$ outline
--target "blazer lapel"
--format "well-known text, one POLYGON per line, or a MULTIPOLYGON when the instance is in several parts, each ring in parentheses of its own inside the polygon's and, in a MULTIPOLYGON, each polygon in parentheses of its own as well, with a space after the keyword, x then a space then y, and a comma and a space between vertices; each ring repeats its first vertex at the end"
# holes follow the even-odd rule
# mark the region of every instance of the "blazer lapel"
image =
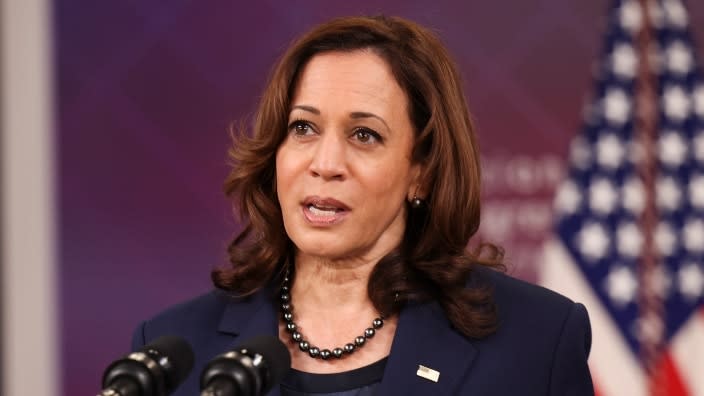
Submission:
MULTIPOLYGON (((271 290, 267 289, 255 294, 244 301, 231 302, 226 306, 219 324, 218 331, 236 336, 232 340, 223 351, 224 352, 236 347, 245 341, 255 336, 266 335, 278 336, 278 314, 275 310, 271 290)), ((280 389, 277 383, 267 394, 269 396, 280 396, 280 389)))
POLYGON ((446 395, 455 394, 477 355, 477 350, 470 341, 452 329, 441 308, 437 303, 426 303, 406 306, 401 312, 391 351, 381 384, 375 393, 383 395, 393 394, 414 395, 446 395), (419 366, 423 366, 431 370, 426 372, 432 377, 433 371, 439 374, 436 382, 418 375, 419 366))

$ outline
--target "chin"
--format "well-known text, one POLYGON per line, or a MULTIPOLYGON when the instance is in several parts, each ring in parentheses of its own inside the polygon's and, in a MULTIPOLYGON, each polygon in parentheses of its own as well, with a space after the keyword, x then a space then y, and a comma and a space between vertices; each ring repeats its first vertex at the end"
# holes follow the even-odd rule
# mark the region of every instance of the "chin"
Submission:
POLYGON ((292 239, 299 253, 309 256, 332 260, 353 256, 354 248, 341 243, 340 242, 345 240, 345 238, 340 236, 331 236, 317 237, 312 233, 300 238, 292 239))

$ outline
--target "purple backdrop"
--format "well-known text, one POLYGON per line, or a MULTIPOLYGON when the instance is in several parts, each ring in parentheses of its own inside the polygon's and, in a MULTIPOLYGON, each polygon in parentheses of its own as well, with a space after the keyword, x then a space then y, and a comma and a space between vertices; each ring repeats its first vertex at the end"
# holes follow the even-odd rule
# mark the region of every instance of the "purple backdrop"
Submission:
MULTIPOLYGON (((65 395, 94 394, 98 389, 101 372, 108 362, 128 351, 131 332, 139 321, 174 303, 209 289, 209 269, 225 262, 224 247, 237 228, 220 187, 226 172, 227 125, 251 114, 273 61, 296 35, 333 16, 383 13, 408 17, 435 29, 449 46, 464 73, 469 101, 479 127, 486 178, 482 235, 505 246, 513 273, 528 279, 535 279, 535 256, 550 227, 551 201, 555 183, 562 177, 562 164, 571 137, 579 130, 582 98, 588 93, 592 63, 599 51, 608 1, 558 0, 475 2, 466 5, 421 1, 355 2, 301 1, 289 6, 272 1, 251 2, 174 0, 168 2, 61 0, 55 1, 60 187, 60 303, 62 362, 65 395)), ((704 2, 689 1, 691 22, 700 54, 704 51, 704 2)))

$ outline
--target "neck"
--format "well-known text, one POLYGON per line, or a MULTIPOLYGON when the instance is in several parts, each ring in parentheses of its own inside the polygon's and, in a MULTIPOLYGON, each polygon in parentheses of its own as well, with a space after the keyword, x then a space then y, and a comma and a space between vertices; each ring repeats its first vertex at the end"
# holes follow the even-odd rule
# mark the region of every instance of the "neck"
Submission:
POLYGON ((295 278, 292 290, 292 296, 298 306, 314 307, 318 310, 335 312, 368 310, 372 305, 368 297, 367 288, 369 278, 376 262, 346 262, 332 261, 321 258, 297 254, 296 261, 295 278))

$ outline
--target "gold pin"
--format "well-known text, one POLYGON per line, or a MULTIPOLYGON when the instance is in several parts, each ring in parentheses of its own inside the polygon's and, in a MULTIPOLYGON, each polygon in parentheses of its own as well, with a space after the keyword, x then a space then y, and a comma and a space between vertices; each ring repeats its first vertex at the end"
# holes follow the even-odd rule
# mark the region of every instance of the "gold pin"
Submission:
POLYGON ((418 365, 417 376, 421 377, 434 382, 438 382, 440 373, 437 371, 422 365, 418 365))

